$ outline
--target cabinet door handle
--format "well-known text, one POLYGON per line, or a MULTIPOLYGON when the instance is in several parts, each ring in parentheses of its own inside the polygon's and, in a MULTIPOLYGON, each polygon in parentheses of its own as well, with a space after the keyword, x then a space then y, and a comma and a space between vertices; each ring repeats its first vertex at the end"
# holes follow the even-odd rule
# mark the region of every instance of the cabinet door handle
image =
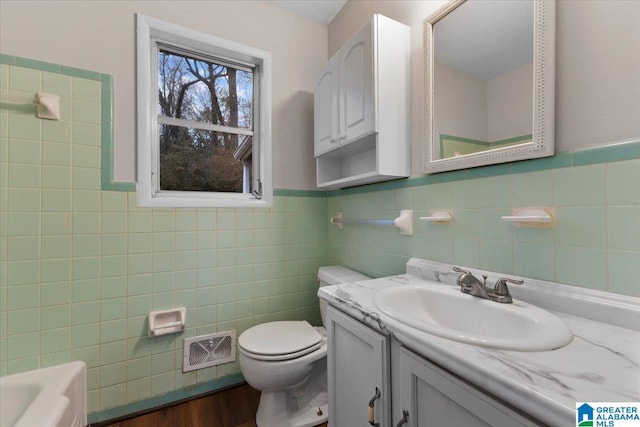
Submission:
POLYGON ((381 423, 376 423, 375 420, 375 409, 374 411, 375 402, 381 395, 380 391, 378 387, 376 387, 375 390, 375 394, 370 400, 368 406, 369 406, 368 411, 368 420, 370 425, 374 427, 379 427, 381 423))
POLYGON ((347 139, 347 135, 345 133, 344 135, 340 135, 339 138, 339 140, 344 141, 347 139))
POLYGON ((330 143, 333 144, 337 142, 337 139, 332 137, 330 139, 330 143))
POLYGON ((396 427, 400 427, 406 424, 408 424, 408 420, 409 414, 407 410, 405 409, 402 410, 403 416, 404 417, 400 420, 396 426, 396 427))

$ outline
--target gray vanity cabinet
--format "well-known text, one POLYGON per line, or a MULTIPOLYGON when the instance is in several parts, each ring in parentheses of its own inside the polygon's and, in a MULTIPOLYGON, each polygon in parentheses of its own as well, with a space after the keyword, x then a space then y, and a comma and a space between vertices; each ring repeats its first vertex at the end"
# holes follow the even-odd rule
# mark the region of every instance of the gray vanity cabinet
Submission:
POLYGON ((328 370, 329 425, 338 427, 369 426, 369 416, 371 412, 380 427, 441 427, 448 426, 483 427, 538 427, 546 424, 538 422, 444 369, 406 348, 395 339, 386 336, 330 305, 327 308, 326 321, 328 344, 327 358, 328 370), (374 407, 370 412, 369 403, 378 389, 381 395, 374 401, 374 407), (403 420, 404 410, 407 415, 403 420))
POLYGON ((534 422, 432 363, 404 348, 399 349, 399 363, 394 365, 399 367, 399 381, 394 381, 399 398, 394 406, 395 412, 393 416, 394 425, 406 427, 430 427, 453 426, 478 427, 502 427, 539 426, 543 424, 534 422), (403 424, 394 424, 402 419, 402 409, 408 412, 407 422, 403 424))
POLYGON ((337 310, 331 306, 327 306, 326 322, 328 343, 327 361, 328 371, 329 413, 329 425, 338 427, 355 426, 368 426, 371 412, 374 417, 374 423, 379 423, 380 427, 390 426, 391 408, 389 377, 390 366, 389 353, 389 339, 383 335, 337 310), (378 389, 379 397, 374 400, 372 411, 369 407, 369 403, 376 395, 378 389))

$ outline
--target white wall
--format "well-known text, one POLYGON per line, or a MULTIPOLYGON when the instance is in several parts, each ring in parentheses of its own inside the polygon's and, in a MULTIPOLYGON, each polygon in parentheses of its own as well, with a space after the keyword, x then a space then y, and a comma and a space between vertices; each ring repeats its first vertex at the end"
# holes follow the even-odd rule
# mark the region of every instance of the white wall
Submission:
POLYGON ((0 0, 0 52, 8 54, 110 74, 115 77, 115 179, 122 181, 135 181, 135 13, 140 13, 269 51, 273 59, 273 164, 275 188, 310 189, 315 187, 315 165, 313 159, 313 77, 327 60, 327 27, 309 19, 295 15, 260 1, 121 1, 115 0, 93 1, 42 1, 0 0))
MULTIPOLYGON (((604 145, 614 142, 640 138, 640 43, 640 1, 612 0, 563 0, 557 2, 556 37, 556 151, 570 151, 589 146, 604 145)), ((422 21, 445 2, 441 1, 368 0, 349 0, 329 26, 329 57, 364 24, 376 12, 411 26, 411 77, 412 175, 422 175, 422 90, 423 61, 422 48, 422 21)))
POLYGON ((533 133, 533 84, 534 80, 533 69, 533 63, 529 63, 503 73, 486 82, 487 117, 488 123, 487 128, 488 136, 487 141, 493 142, 515 137, 526 135, 533 133))
POLYGON ((438 139, 440 134, 460 137, 483 141, 491 141, 488 137, 487 82, 480 78, 460 72, 437 62, 434 66, 434 139, 438 139))
POLYGON ((441 64, 434 63, 434 137, 443 134, 490 142, 532 134, 533 94, 533 69, 532 62, 507 71, 491 79, 487 80, 461 72, 441 64))
POLYGON ((583 1, 579 0, 557 1, 556 102, 556 139, 562 149, 601 145, 606 142, 637 139, 640 135, 640 1, 612 0, 583 1))

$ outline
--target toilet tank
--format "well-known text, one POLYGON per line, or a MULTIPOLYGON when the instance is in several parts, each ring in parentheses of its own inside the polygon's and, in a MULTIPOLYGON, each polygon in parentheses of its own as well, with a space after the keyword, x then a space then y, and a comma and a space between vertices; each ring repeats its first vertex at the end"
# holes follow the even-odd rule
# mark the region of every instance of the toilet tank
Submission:
MULTIPOLYGON (((319 268, 318 277, 319 286, 333 285, 370 279, 370 277, 345 267, 341 266, 324 266, 319 268)), ((320 307, 322 322, 325 326, 325 319, 327 302, 320 298, 320 307)))

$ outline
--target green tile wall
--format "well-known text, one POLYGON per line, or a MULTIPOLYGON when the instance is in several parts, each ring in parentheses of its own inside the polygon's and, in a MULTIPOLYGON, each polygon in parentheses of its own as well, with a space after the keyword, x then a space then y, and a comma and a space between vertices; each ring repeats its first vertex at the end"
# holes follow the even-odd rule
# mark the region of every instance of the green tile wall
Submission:
MULTIPOLYGON (((414 237, 402 236, 390 227, 385 228, 362 225, 350 225, 341 230, 330 226, 328 233, 328 262, 346 265, 373 276, 379 276, 402 273, 408 257, 417 257, 558 282, 640 297, 640 285, 634 278, 640 274, 640 194, 637 184, 640 180, 640 159, 628 153, 638 144, 629 144, 625 150, 628 160, 619 155, 608 163, 595 163, 592 153, 573 153, 574 160, 589 158, 589 162, 574 162, 575 166, 560 167, 527 172, 520 170, 494 176, 414 186, 408 181, 400 188, 376 191, 340 191, 332 193, 328 203, 329 214, 342 210, 347 218, 393 218, 402 209, 413 209, 415 217, 428 216, 431 209, 454 209, 454 223, 447 225, 414 221, 414 237), (555 228, 519 228, 500 220, 500 216, 511 214, 511 207, 550 206, 556 209, 557 223, 555 228)), ((606 153, 623 151, 622 147, 616 146, 609 150, 597 149, 608 159, 606 153)))
POLYGON ((4 375, 74 360, 84 360, 88 366, 88 397, 90 422, 116 416, 153 405, 241 380, 237 362, 182 374, 182 339, 213 332, 235 329, 238 334, 254 324, 281 319, 305 319, 319 324, 316 271, 326 261, 326 198, 302 194, 276 196, 272 210, 212 209, 137 209, 133 183, 112 183, 111 110, 111 84, 109 76, 34 61, 17 66, 19 58, 4 56, 0 65, 0 91, 30 96, 41 89, 61 95, 62 115, 60 122, 35 119, 35 107, 0 104, 0 374, 4 375), (147 339, 146 316, 150 310, 187 306, 187 332, 147 339))
POLYGON ((137 209, 133 183, 113 182, 113 79, 107 75, 0 54, 0 91, 30 96, 39 89, 61 95, 61 121, 36 120, 35 107, 0 104, 0 375, 81 359, 88 364, 89 411, 92 422, 142 410, 241 381, 237 363, 182 374, 182 339, 205 333, 234 329, 239 333, 255 324, 278 319, 304 319, 319 323, 315 276, 318 266, 330 263, 343 264, 373 276, 402 273, 411 256, 639 296, 640 250, 640 142, 558 155, 550 158, 426 176, 330 192, 277 189, 272 210, 215 209, 137 209), (402 236, 391 228, 349 224, 342 230, 327 225, 329 217, 340 209, 349 218, 394 218, 401 209, 413 209, 416 218, 434 209, 454 209, 455 223, 443 226, 414 220, 414 236, 402 236), (146 315, 149 310, 187 306, 188 326, 186 333, 150 339, 146 336, 146 315), (498 219, 516 206, 554 206, 558 220, 554 229, 517 228, 498 219))

